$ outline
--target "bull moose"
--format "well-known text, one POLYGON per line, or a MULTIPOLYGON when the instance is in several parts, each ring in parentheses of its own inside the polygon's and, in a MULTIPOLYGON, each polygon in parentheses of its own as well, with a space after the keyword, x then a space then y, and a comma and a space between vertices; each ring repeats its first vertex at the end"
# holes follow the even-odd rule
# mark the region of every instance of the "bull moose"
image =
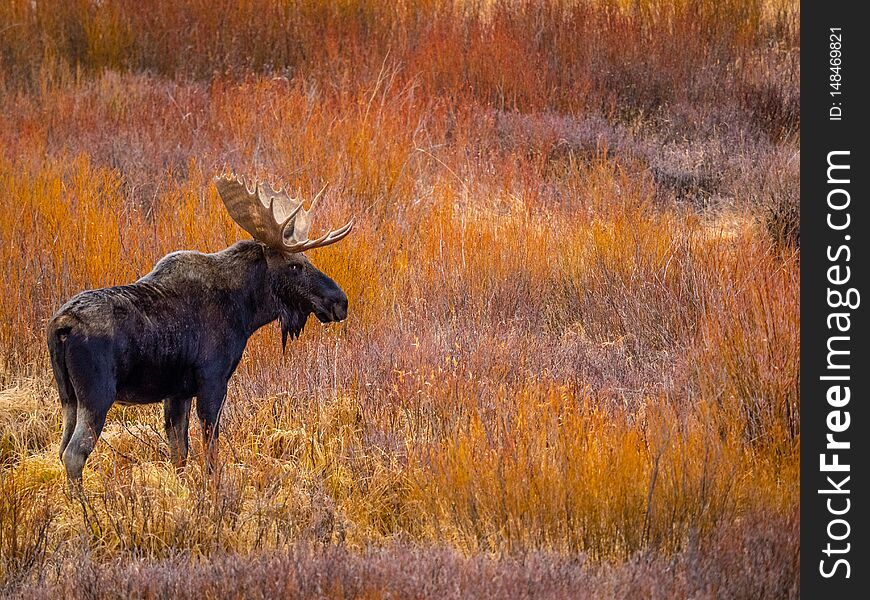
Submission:
POLYGON ((83 467, 101 433, 112 403, 139 404, 163 402, 165 428, 173 463, 181 467, 187 458, 189 413, 194 395, 206 446, 207 465, 214 464, 220 416, 229 381, 253 332, 278 319, 285 348, 288 334, 298 339, 311 312, 323 323, 342 321, 347 316, 348 300, 342 289, 309 261, 302 252, 336 243, 351 231, 354 220, 315 239, 308 239, 311 219, 322 189, 305 211, 302 201, 269 184, 222 174, 214 183, 231 218, 254 237, 212 254, 189 251, 174 252, 161 259, 148 274, 132 284, 80 292, 60 308, 47 325, 47 340, 64 419, 59 455, 71 483, 81 481, 83 467))

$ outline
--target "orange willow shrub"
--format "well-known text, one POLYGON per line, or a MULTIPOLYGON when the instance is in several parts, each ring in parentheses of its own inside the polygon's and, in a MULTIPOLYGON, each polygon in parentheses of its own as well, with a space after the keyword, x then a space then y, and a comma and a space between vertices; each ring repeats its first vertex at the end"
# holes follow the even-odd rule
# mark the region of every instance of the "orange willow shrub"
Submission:
POLYGON ((779 463, 763 461, 744 442, 739 426, 720 432, 704 410, 681 415, 657 399, 648 399, 640 416, 634 418, 595 407, 594 399, 566 388, 547 388, 531 384, 500 399, 495 418, 475 413, 465 425, 421 453, 413 481, 429 535, 434 539, 446 539, 469 551, 507 551, 538 547, 555 547, 565 551, 583 551, 599 557, 618 555, 626 558, 647 545, 671 551, 681 548, 691 534, 705 536, 748 509, 781 502, 786 507, 796 500, 796 487, 783 494, 765 472, 779 463))
POLYGON ((799 264, 794 256, 782 261, 770 255, 749 240, 744 239, 734 264, 723 274, 722 285, 726 290, 706 313, 692 354, 702 397, 714 399, 725 408, 724 414, 733 417, 730 411, 737 411, 746 424, 746 438, 755 443, 787 452, 800 433, 800 327, 799 264), (747 263, 755 264, 757 268, 747 269, 747 263))

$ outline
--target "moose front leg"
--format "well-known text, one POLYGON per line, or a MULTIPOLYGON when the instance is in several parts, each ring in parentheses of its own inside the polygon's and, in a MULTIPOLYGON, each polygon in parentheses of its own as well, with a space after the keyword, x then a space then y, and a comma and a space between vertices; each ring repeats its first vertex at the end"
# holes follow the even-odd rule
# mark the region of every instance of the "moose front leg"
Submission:
POLYGON ((171 461, 177 470, 185 466, 189 448, 189 415, 192 398, 169 398, 164 401, 164 425, 170 449, 171 461))
POLYGON ((201 386, 196 405, 197 413, 201 423, 205 450, 206 466, 209 473, 213 472, 217 462, 217 452, 219 429, 219 420, 223 403, 226 396, 226 380, 218 385, 201 386))

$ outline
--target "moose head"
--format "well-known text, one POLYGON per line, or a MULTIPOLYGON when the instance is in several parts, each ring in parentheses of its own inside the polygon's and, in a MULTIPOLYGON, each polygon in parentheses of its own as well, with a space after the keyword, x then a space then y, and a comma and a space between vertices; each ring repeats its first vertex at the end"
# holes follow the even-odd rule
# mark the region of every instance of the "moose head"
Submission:
POLYGON ((320 322, 325 323, 345 320, 347 315, 348 303, 347 296, 334 281, 314 266, 303 253, 308 250, 333 244, 348 235, 353 226, 353 219, 338 229, 311 240, 309 236, 313 213, 326 187, 322 188, 312 201, 308 210, 304 209, 302 200, 293 198, 282 188, 277 189, 267 182, 249 184, 243 177, 224 175, 215 179, 215 184, 230 215, 236 223, 264 245, 272 298, 277 308, 282 334, 282 346, 286 347, 287 334, 295 338, 300 335, 309 314, 314 313, 320 322))

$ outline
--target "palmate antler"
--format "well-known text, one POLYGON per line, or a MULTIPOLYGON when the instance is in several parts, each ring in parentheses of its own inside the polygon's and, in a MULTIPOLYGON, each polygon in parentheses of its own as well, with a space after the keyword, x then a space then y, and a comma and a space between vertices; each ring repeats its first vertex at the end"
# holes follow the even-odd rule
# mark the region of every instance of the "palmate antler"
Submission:
POLYGON ((332 244, 344 238, 353 227, 354 219, 335 231, 331 230, 319 238, 312 240, 308 238, 313 212, 326 186, 318 192, 307 211, 303 207, 302 200, 291 198, 285 190, 273 188, 269 183, 252 181, 253 189, 249 188, 249 184, 244 177, 237 177, 233 175, 223 175, 214 179, 221 198, 234 221, 260 242, 288 253, 297 253, 332 244))

